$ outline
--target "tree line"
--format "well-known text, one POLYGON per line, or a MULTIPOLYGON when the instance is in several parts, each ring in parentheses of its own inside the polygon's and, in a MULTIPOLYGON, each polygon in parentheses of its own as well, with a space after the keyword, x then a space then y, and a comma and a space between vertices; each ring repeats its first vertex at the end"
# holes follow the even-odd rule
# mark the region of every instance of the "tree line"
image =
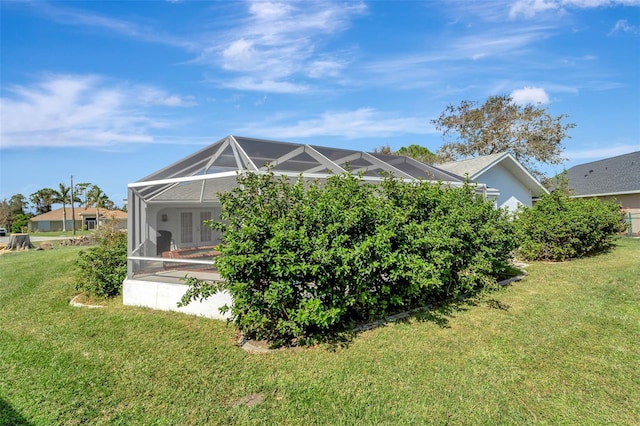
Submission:
POLYGON ((102 190, 99 186, 91 183, 79 183, 75 185, 72 192, 71 186, 60 183, 57 189, 49 188, 43 188, 31 194, 27 197, 22 194, 15 194, 9 200, 5 199, 0 202, 0 226, 6 227, 11 232, 21 232, 23 228, 27 227, 30 219, 35 216, 43 214, 52 210, 53 205, 61 204, 63 209, 63 231, 66 231, 68 207, 72 206, 83 207, 96 207, 99 213, 99 209, 111 210, 116 209, 116 205, 102 190))

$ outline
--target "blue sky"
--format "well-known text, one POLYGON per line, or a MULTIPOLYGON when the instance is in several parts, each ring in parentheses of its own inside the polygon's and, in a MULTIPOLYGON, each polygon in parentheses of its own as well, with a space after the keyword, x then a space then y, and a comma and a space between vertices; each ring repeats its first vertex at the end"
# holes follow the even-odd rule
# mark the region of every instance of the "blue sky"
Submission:
MULTIPOLYGON (((467 100, 483 101, 493 95, 510 95, 519 103, 542 103, 552 115, 567 114, 576 125, 565 142, 566 167, 640 149, 640 0, 386 1, 297 2, 205 1, 56 1, 0 1, 1 34, 0 95, 0 200, 21 192, 25 197, 40 189, 74 181, 97 183, 118 206, 126 196, 126 185, 230 134, 367 150, 388 144, 394 149, 416 143, 436 151, 444 141, 431 123, 448 105, 467 100)), ((561 171, 563 166, 542 168, 548 174, 561 171)))

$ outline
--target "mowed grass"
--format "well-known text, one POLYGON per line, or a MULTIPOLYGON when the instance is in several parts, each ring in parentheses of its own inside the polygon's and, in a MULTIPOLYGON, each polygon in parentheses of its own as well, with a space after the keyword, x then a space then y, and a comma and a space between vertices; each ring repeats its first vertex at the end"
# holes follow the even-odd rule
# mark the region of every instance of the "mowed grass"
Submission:
POLYGON ((615 251, 599 256, 561 264, 533 263, 526 279, 479 301, 448 306, 401 322, 358 334, 345 348, 313 347, 250 355, 235 345, 236 331, 223 322, 120 305, 122 300, 111 301, 105 309, 73 308, 67 303, 74 296, 73 263, 80 249, 74 247, 0 255, 0 424, 120 424, 169 425, 238 424, 471 424, 637 424, 640 417, 640 240, 622 239, 615 251))
POLYGON ((65 232, 59 231, 45 231, 29 232, 30 236, 45 237, 68 237, 70 238, 82 236, 95 234, 96 230, 76 230, 75 236, 72 230, 69 230, 65 232))

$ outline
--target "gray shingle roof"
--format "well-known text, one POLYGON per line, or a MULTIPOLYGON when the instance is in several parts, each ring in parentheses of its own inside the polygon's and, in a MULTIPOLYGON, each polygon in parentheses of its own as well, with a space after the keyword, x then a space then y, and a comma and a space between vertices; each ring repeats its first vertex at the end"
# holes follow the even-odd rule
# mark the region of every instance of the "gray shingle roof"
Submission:
POLYGON ((600 195, 622 193, 640 192, 640 151, 636 151, 631 153, 583 164, 574 166, 567 170, 567 176, 569 188, 573 190, 575 195, 600 195))
POLYGON ((502 152, 500 153, 492 154, 473 158, 445 163, 437 165, 441 169, 448 171, 460 176, 468 174, 471 179, 478 173, 484 170, 489 166, 506 155, 506 153, 502 152))
POLYGON ((446 163, 437 165, 441 169, 460 176, 468 175, 469 179, 484 183, 482 176, 494 167, 499 164, 511 173, 513 177, 519 181, 531 190, 533 196, 539 197, 548 192, 535 177, 530 174, 512 155, 506 152, 502 152, 463 160, 446 163))

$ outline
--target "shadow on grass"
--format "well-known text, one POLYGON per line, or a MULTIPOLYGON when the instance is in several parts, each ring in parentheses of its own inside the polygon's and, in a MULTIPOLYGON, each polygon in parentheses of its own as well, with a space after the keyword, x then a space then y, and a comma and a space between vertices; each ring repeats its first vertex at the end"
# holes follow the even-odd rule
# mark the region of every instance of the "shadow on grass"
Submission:
POLYGON ((28 426, 33 425, 28 421, 6 401, 2 398, 0 398, 0 425, 7 426, 28 426))
POLYGON ((410 311, 400 318, 380 321, 378 325, 367 328, 369 329, 384 325, 391 322, 403 322, 407 323, 413 320, 421 322, 431 322, 442 328, 450 328, 449 322, 458 313, 468 311, 470 308, 484 305, 491 309, 497 309, 507 311, 510 309, 510 305, 504 303, 494 298, 488 297, 494 293, 502 290, 498 288, 493 290, 489 290, 457 298, 432 304, 426 307, 415 309, 410 311))
POLYGON ((490 309, 495 309, 506 311, 510 310, 510 306, 490 296, 502 290, 503 286, 487 288, 478 292, 452 299, 432 303, 428 305, 397 313, 384 318, 366 323, 355 323, 349 330, 330 331, 320 334, 315 334, 313 338, 308 340, 303 339, 293 342, 271 342, 270 350, 285 347, 322 345, 329 350, 335 350, 339 348, 346 348, 363 332, 386 326, 390 323, 409 323, 413 321, 433 323, 441 328, 450 328, 450 321, 458 313, 467 311, 473 307, 484 306, 490 309))
POLYGON ((495 299, 487 299, 486 302, 487 306, 492 309, 497 309, 505 311, 509 310, 511 306, 500 301, 495 299))
POLYGON ((321 342, 326 345, 327 349, 331 351, 335 351, 339 348, 347 348, 354 340, 358 333, 353 330, 346 331, 335 333, 325 336, 327 338, 321 342))
POLYGON ((429 309, 420 310, 404 320, 408 323, 411 318, 419 322, 429 322, 433 323, 441 328, 450 328, 449 320, 453 318, 457 312, 462 312, 468 310, 468 306, 461 302, 451 302, 447 303, 444 303, 429 309))
POLYGON ((325 344, 331 350, 348 347, 353 340, 362 332, 385 326, 390 323, 409 323, 413 321, 433 323, 441 328, 450 328, 450 320, 455 317, 458 313, 467 311, 473 307, 481 306, 485 306, 490 309, 496 309, 504 311, 508 311, 511 306, 491 297, 495 292, 500 292, 502 288, 495 288, 468 295, 454 299, 431 304, 427 306, 396 314, 383 319, 364 324, 358 325, 350 331, 331 333, 324 334, 318 343, 325 344))

